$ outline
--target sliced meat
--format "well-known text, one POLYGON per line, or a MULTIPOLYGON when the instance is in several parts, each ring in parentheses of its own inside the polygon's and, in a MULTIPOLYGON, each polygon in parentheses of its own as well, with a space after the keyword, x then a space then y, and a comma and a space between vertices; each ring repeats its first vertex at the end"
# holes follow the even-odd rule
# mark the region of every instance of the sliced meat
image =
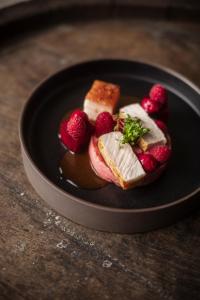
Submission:
POLYGON ((110 132, 99 137, 98 144, 99 149, 106 163, 112 171, 116 178, 118 178, 120 185, 123 189, 127 189, 132 187, 136 185, 146 174, 142 167, 140 162, 136 155, 133 151, 132 147, 128 144, 121 144, 122 136, 122 132, 110 132))
POLYGON ((153 119, 151 119, 145 111, 140 105, 140 104, 135 103, 137 104, 132 104, 124 107, 120 109, 120 114, 123 116, 130 115, 131 117, 135 117, 139 118, 142 122, 143 126, 150 129, 150 132, 144 135, 139 141, 139 146, 143 149, 141 150, 145 151, 151 147, 158 144, 166 144, 167 140, 164 134, 156 124, 153 119))

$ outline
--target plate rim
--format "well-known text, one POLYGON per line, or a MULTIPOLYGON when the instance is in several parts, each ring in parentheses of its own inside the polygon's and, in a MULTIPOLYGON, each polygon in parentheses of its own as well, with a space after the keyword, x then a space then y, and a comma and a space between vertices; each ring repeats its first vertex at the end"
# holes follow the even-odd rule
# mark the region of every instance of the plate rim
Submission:
POLYGON ((77 68, 77 67, 93 63, 109 62, 134 63, 142 64, 159 69, 164 72, 177 78, 182 81, 193 89, 200 95, 200 88, 189 79, 185 76, 176 71, 169 68, 156 63, 151 63, 146 60, 141 60, 139 59, 135 60, 116 58, 105 58, 101 59, 86 60, 73 64, 59 69, 52 74, 47 76, 36 85, 30 92, 25 103, 22 108, 20 115, 18 127, 19 138, 21 146, 26 157, 34 170, 46 183, 52 187, 59 193, 82 205, 89 206, 90 208, 99 209, 103 211, 112 212, 133 214, 141 213, 154 212, 166 209, 180 204, 200 194, 200 186, 193 191, 189 194, 174 201, 169 203, 151 207, 147 208, 122 208, 110 207, 95 203, 89 202, 79 197, 77 197, 69 193, 58 186, 53 182, 41 171, 33 160, 26 146, 25 139, 23 135, 23 131, 25 115, 29 105, 32 99, 35 95, 43 86, 47 82, 57 76, 61 73, 67 70, 77 68))

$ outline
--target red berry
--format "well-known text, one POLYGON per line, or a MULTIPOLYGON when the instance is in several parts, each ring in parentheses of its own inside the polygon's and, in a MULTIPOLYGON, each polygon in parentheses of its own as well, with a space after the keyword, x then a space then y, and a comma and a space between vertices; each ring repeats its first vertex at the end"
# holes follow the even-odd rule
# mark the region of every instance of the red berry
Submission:
POLYGON ((60 132, 60 138, 62 142, 67 148, 73 152, 80 152, 88 143, 92 132, 92 128, 90 123, 89 123, 87 115, 85 113, 78 109, 79 110, 76 110, 71 114, 69 119, 61 122, 60 129, 59 134, 60 132))
POLYGON ((165 133, 169 132, 168 131, 166 124, 161 120, 155 120, 156 125, 165 133))
POLYGON ((88 121, 88 117, 87 114, 78 108, 79 109, 76 109, 71 113, 70 118, 71 119, 74 117, 80 116, 79 117, 86 121, 88 121))
POLYGON ((154 114, 159 112, 161 107, 161 104, 158 102, 153 101, 152 99, 146 97, 142 99, 141 104, 141 105, 145 111, 149 114, 154 114))
POLYGON ((113 119, 112 115, 108 112, 101 112, 97 117, 95 124, 95 132, 97 137, 98 137, 106 133, 113 131, 115 125, 115 121, 113 119))
POLYGON ((86 127, 87 125, 84 118, 81 116, 77 114, 73 114, 68 121, 67 126, 67 130, 70 136, 76 141, 78 141, 84 137, 85 137, 86 131, 86 127))
POLYGON ((164 145, 159 145, 161 146, 155 146, 149 150, 149 151, 154 158, 160 163, 164 163, 170 158, 171 154, 171 150, 168 146, 164 145))
POLYGON ((161 85, 160 84, 157 84, 153 85, 150 91, 149 95, 152 100, 156 102, 158 102, 163 105, 166 104, 167 100, 167 92, 165 88, 161 85))
POLYGON ((78 148, 77 146, 77 142, 70 136, 67 130, 67 128, 68 120, 65 120, 61 122, 60 127, 59 133, 59 137, 62 143, 70 150, 74 152, 77 152, 78 148))
POLYGON ((157 162, 154 157, 150 154, 146 153, 140 153, 139 152, 138 157, 144 169, 147 173, 151 173, 151 172, 155 171, 155 170, 157 167, 157 162))

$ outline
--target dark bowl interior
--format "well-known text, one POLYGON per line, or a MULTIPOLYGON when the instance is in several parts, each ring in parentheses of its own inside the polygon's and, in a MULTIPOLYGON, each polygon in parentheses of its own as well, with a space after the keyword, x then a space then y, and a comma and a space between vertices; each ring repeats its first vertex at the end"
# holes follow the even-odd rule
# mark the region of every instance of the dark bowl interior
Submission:
POLYGON ((25 145, 31 157, 35 164, 48 179, 63 190, 73 195, 86 201, 96 203, 105 206, 128 209, 131 208, 148 208, 165 204, 171 203, 180 198, 188 195, 198 188, 200 183, 200 141, 199 137, 200 123, 200 104, 199 93, 193 86, 177 77, 175 75, 157 67, 143 63, 118 60, 104 60, 85 63, 63 70, 51 77, 40 86, 33 94, 26 108, 22 124, 23 128, 23 136, 25 145), (153 83, 159 82, 165 85, 169 92, 169 106, 170 112, 169 129, 172 140, 173 153, 172 158, 165 173, 155 182, 145 187, 139 187, 131 190, 125 191, 111 184, 97 190, 92 190, 80 189, 61 179, 58 167, 63 154, 63 150, 58 139, 58 130, 60 121, 66 112, 82 106, 84 98, 94 79, 100 79, 121 85, 121 91, 122 95, 136 96, 140 98, 147 94, 149 89, 153 83))

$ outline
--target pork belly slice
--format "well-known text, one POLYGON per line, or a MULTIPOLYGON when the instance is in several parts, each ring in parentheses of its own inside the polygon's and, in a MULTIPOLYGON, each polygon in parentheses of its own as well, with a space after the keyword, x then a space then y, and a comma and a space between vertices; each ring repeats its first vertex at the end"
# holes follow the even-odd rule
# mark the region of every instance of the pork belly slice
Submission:
POLYGON ((132 104, 124 107, 120 109, 120 114, 122 117, 128 115, 139 118, 142 122, 143 126, 150 129, 150 131, 141 138, 140 139, 138 143, 141 149, 144 151, 148 150, 151 147, 155 145, 162 144, 166 144, 167 140, 164 134, 159 128, 154 121, 148 115, 145 111, 140 105, 140 104, 135 103, 137 104, 132 104))
POLYGON ((83 108, 84 106, 84 111, 88 116, 90 120, 95 121, 98 114, 102 112, 106 111, 112 114, 113 114, 115 108, 120 96, 120 87, 114 84, 98 80, 95 80, 93 83, 91 88, 87 94, 85 98, 83 108))
POLYGON ((136 155, 133 151, 132 147, 128 144, 121 144, 122 133, 117 131, 118 132, 111 132, 103 135, 99 137, 98 144, 99 149, 105 161, 108 166, 112 171, 116 178, 117 178, 120 185, 123 189, 127 189, 135 186, 141 178, 143 178, 146 174, 141 165, 136 155))

